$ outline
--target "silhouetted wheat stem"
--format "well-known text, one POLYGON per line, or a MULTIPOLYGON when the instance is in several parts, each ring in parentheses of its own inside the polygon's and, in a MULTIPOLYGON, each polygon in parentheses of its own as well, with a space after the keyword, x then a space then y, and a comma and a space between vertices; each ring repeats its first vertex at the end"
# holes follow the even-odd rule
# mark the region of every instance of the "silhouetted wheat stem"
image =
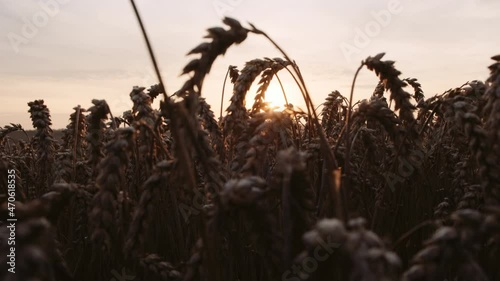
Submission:
POLYGON ((84 113, 87 111, 84 109, 80 107, 82 106, 78 106, 74 108, 75 112, 70 115, 70 122, 66 128, 65 133, 63 137, 63 146, 72 151, 74 160, 76 163, 77 159, 85 158, 86 141, 87 127, 86 119, 84 113))
POLYGON ((337 134, 336 139, 340 138, 340 130, 343 126, 346 117, 345 112, 346 103, 347 99, 341 95, 339 91, 332 91, 328 96, 323 104, 323 108, 321 114, 322 117, 321 122, 327 136, 331 137, 335 129, 337 134))
MULTIPOLYGON (((344 218, 346 220, 346 199, 345 191, 338 186, 336 186, 338 182, 335 171, 338 167, 336 158, 329 147, 325 134, 321 127, 315 108, 312 103, 312 100, 303 77, 297 64, 293 62, 292 67, 296 75, 296 76, 289 70, 290 73, 296 82, 300 89, 307 107, 309 117, 313 123, 320 140, 321 145, 321 149, 325 158, 326 166, 331 174, 328 178, 328 182, 330 187, 330 198, 334 204, 334 212, 336 216, 344 218)), ((282 54, 287 61, 294 62, 287 54, 269 35, 252 24, 249 25, 252 27, 251 32, 262 35, 270 41, 282 54)))
POLYGON ((279 71, 291 64, 290 62, 283 60, 279 58, 276 58, 271 61, 275 62, 262 72, 261 79, 258 84, 260 85, 257 91, 257 93, 254 99, 255 100, 251 110, 251 114, 255 114, 257 112, 268 109, 265 103, 265 95, 268 88, 274 76, 276 76, 279 71))
POLYGON ((417 103, 418 104, 420 104, 425 98, 423 90, 421 85, 416 78, 406 78, 401 81, 408 83, 414 90, 414 94, 413 97, 417 103))
POLYGON ((212 65, 217 57, 226 53, 227 49, 234 44, 240 44, 246 39, 248 32, 238 21, 228 17, 224 17, 223 22, 231 28, 228 30, 220 27, 208 28, 208 34, 204 37, 213 40, 209 42, 202 43, 188 53, 188 55, 195 54, 201 54, 201 58, 193 60, 184 67, 182 74, 194 72, 193 76, 187 81, 185 83, 177 93, 179 95, 185 95, 187 92, 195 90, 199 93, 201 93, 203 82, 206 75, 210 72, 212 65))
POLYGON ((145 88, 143 87, 135 87, 130 94, 130 97, 133 103, 132 112, 134 119, 131 125, 137 129, 137 142, 136 154, 138 163, 136 164, 136 168, 141 175, 134 179, 137 185, 140 185, 151 173, 153 168, 153 164, 156 160, 157 143, 154 141, 155 137, 154 128, 158 115, 152 108, 152 97, 144 92, 145 88))
POLYGON ((30 113, 33 126, 38 131, 32 141, 35 152, 35 166, 37 170, 35 175, 36 183, 39 187, 38 192, 39 190, 38 196, 44 193, 52 184, 54 179, 53 177, 54 173, 53 169, 55 150, 54 146, 55 142, 53 138, 51 126, 52 124, 49 110, 42 100, 37 100, 28 103, 30 113))
POLYGON ((116 139, 107 145, 106 150, 106 156, 99 165, 100 172, 96 180, 96 184, 99 191, 94 197, 89 217, 92 223, 92 241, 105 250, 109 251, 116 247, 117 239, 120 239, 117 232, 116 211, 118 207, 118 195, 124 184, 124 171, 129 158, 128 153, 129 149, 133 146, 132 140, 134 132, 131 128, 119 130, 116 139))
POLYGON ((267 178, 270 173, 270 170, 262 170, 269 165, 268 154, 274 150, 272 144, 276 143, 279 149, 285 149, 291 145, 291 136, 290 129, 292 121, 290 116, 283 113, 270 111, 257 114, 252 118, 248 120, 248 124, 247 131, 241 135, 236 150, 236 156, 231 164, 231 169, 236 172, 239 172, 245 175, 259 175, 267 178))
POLYGON ((373 99, 371 102, 364 101, 359 105, 358 109, 352 116, 353 121, 355 127, 359 127, 366 122, 369 127, 371 122, 375 121, 382 125, 385 130, 388 134, 394 144, 396 150, 400 145, 404 145, 404 135, 405 131, 402 126, 401 121, 389 107, 384 99, 373 99))
POLYGON ((430 239, 425 242, 425 248, 420 251, 412 260, 413 265, 404 275, 403 280, 441 280, 451 278, 460 278, 457 280, 489 280, 476 260, 480 243, 482 238, 480 230, 483 218, 479 212, 470 210, 461 210, 454 213, 452 217, 454 224, 453 226, 444 226, 438 229, 430 239))
POLYGON ((410 99, 411 95, 402 89, 408 84, 398 77, 402 73, 393 66, 394 61, 381 61, 381 58, 386 54, 382 53, 372 57, 368 57, 363 64, 366 65, 369 70, 373 70, 380 79, 380 80, 384 85, 385 89, 391 91, 390 99, 395 101, 395 110, 400 110, 399 115, 401 119, 409 125, 413 124, 415 119, 413 113, 415 106, 411 104, 410 99))
POLYGON ((154 211, 155 204, 153 204, 153 200, 159 195, 159 189, 167 183, 167 180, 172 164, 165 161, 157 164, 156 171, 144 184, 140 198, 132 219, 124 247, 124 251, 127 256, 134 250, 137 250, 144 242, 145 233, 147 230, 151 222, 152 214, 154 211))
POLYGON ((94 172, 98 170, 96 168, 101 159, 103 155, 102 149, 102 145, 104 141, 104 131, 106 127, 104 122, 108 117, 109 112, 109 108, 107 104, 104 100, 97 100, 95 99, 91 101, 94 105, 87 110, 89 113, 86 118, 87 118, 88 128, 87 140, 89 144, 89 158, 88 160, 93 172, 93 177, 98 175, 94 172))
POLYGON ((230 99, 231 103, 226 110, 228 113, 225 118, 224 123, 224 136, 240 135, 246 128, 246 121, 249 117, 246 108, 246 101, 245 99, 246 95, 254 81, 263 71, 269 68, 274 64, 272 60, 255 59, 246 63, 244 68, 240 72, 240 74, 234 83, 233 93, 230 99))
POLYGON ((293 148, 288 149, 280 152, 277 157, 276 173, 279 178, 277 188, 279 188, 282 194, 284 239, 283 258, 284 266, 288 267, 292 266, 292 258, 298 254, 302 248, 301 235, 312 227, 314 221, 313 217, 315 212, 314 195, 306 175, 306 154, 297 151, 293 148))
POLYGON ((500 167, 500 55, 491 58, 497 62, 489 67, 491 74, 487 81, 489 83, 489 87, 485 95, 488 103, 485 105, 484 112, 487 118, 485 128, 488 132, 488 140, 491 146, 492 151, 487 155, 480 155, 482 161, 488 161, 486 165, 492 165, 495 160, 496 171, 492 170, 485 176, 492 178, 486 187, 486 196, 487 203, 500 205, 500 175, 498 171, 500 167), (495 158, 494 160, 490 158, 495 158))
POLYGON ((200 109, 201 123, 204 129, 209 132, 210 140, 214 150, 220 158, 221 162, 225 160, 225 148, 224 144, 222 131, 217 122, 215 118, 214 114, 209 105, 204 98, 200 97, 199 101, 200 101, 199 105, 200 109))
POLYGON ((479 117, 475 113, 475 107, 467 101, 465 97, 458 95, 450 98, 446 103, 446 108, 449 114, 465 132, 465 135, 468 136, 470 148, 476 156, 480 168, 480 172, 482 180, 482 184, 485 194, 484 194, 486 203, 491 204, 493 203, 498 204, 499 200, 498 187, 500 183, 500 180, 498 172, 498 164, 495 156, 492 155, 488 141, 486 131, 480 126, 481 124, 479 117))

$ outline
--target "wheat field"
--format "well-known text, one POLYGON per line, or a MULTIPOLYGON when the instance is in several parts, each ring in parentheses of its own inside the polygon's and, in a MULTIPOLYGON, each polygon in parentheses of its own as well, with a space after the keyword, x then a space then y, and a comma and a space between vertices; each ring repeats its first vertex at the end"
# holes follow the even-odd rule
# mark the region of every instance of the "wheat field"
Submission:
POLYGON ((149 88, 133 87, 130 93, 130 111, 113 113, 105 100, 93 99, 90 107, 75 106, 61 140, 54 139, 49 108, 42 98, 26 104, 36 133, 15 138, 10 133, 26 130, 17 123, 6 124, 0 131, 0 191, 15 199, 15 209, 6 196, 1 198, 0 221, 0 279, 8 281, 121 280, 247 281, 288 280, 406 280, 500 280, 500 54, 491 58, 490 76, 481 81, 469 81, 438 95, 427 96, 416 78, 404 76, 384 53, 365 58, 356 72, 371 72, 380 82, 369 99, 353 102, 354 82, 350 93, 330 92, 321 106, 313 104, 307 85, 297 64, 268 34, 253 25, 245 27, 233 18, 225 18, 223 27, 210 28, 204 41, 188 53, 193 58, 181 71, 188 79, 176 93, 165 93, 162 80, 149 88), (203 97, 203 82, 217 58, 250 36, 263 36, 282 53, 282 58, 253 59, 242 66, 228 66, 226 83, 232 86, 223 116, 217 118, 203 97), (300 108, 288 103, 283 109, 274 110, 266 100, 268 86, 282 72, 291 74, 301 92, 305 107, 300 108), (6 226, 11 212, 15 212, 15 274, 9 273, 10 231, 6 226), (245 104, 246 96, 252 85, 259 85, 252 106, 245 104), (160 107, 152 103, 160 99, 160 107))

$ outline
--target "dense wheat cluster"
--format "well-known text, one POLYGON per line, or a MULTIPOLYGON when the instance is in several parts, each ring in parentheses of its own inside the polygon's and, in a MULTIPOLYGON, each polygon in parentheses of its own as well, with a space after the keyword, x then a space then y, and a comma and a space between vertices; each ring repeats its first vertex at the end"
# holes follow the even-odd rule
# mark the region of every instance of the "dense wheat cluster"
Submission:
MULTIPOLYGON (((247 29, 234 19, 224 18, 225 27, 208 28, 207 40, 188 53, 196 57, 182 70, 190 79, 173 95, 166 94, 161 83, 150 88, 134 87, 130 93, 130 112, 112 113, 105 100, 92 100, 89 108, 75 106, 61 140, 54 138, 48 105, 41 99, 29 102, 28 107, 36 134, 13 139, 11 133, 25 130, 18 124, 5 125, 0 131, 0 190, 6 195, 8 170, 16 170, 16 274, 7 272, 8 230, 3 224, 0 230, 0 279, 8 281, 123 280, 245 281, 308 280, 406 280, 500 280, 500 56, 495 56, 485 81, 472 81, 441 94, 426 97, 417 78, 407 78, 382 54, 365 58, 359 71, 372 71, 379 84, 368 99, 357 102, 337 91, 330 92, 319 110, 312 104, 309 91, 297 65, 266 33, 253 26, 247 29), (215 60, 232 46, 243 42, 248 36, 264 36, 282 52, 283 58, 254 59, 238 69, 230 65, 228 73, 233 89, 225 115, 217 120, 202 94, 203 82, 215 60), (307 105, 302 110, 288 103, 283 111, 272 110, 266 101, 266 90, 273 79, 279 79, 280 71, 293 75, 307 105), (244 103, 253 83, 260 85, 252 107, 244 103), (152 101, 163 98, 158 109, 152 101)), ((1 200, 0 219, 4 225, 9 216, 6 197, 1 200)))

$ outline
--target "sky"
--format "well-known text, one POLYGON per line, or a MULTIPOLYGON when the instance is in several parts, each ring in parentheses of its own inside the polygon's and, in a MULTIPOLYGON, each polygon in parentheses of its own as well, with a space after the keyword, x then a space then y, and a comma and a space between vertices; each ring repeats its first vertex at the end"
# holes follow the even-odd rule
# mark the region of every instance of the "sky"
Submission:
MULTIPOLYGON (((202 42, 207 28, 222 25, 221 20, 225 15, 236 19, 246 26, 249 21, 267 33, 298 63, 316 106, 320 105, 331 91, 337 90, 348 97, 354 73, 364 58, 385 52, 385 59, 397 61, 395 65, 402 73, 401 78, 412 77, 419 79, 425 94, 429 97, 472 80, 485 80, 489 73, 487 68, 493 61, 489 58, 500 53, 500 37, 497 30, 500 25, 500 0, 376 0, 340 1, 322 0, 310 1, 280 0, 195 0, 176 1, 156 0, 136 0, 158 60, 168 93, 176 92, 188 77, 179 75, 182 69, 193 57, 186 57, 187 52, 202 42)), ((115 117, 131 107, 129 95, 134 85, 148 87, 157 83, 144 41, 129 1, 125 0, 0 0, 0 81, 2 88, 0 95, 0 126, 18 122, 26 129, 32 129, 27 102, 42 98, 51 111, 54 129, 65 128, 74 106, 91 107, 91 99, 106 99, 115 117)), ((257 58, 280 57, 280 53, 261 36, 251 34, 241 45, 231 47, 225 56, 218 58, 204 84, 203 94, 218 117, 224 77, 230 64, 242 69, 246 61, 257 58)), ((357 80, 354 99, 359 100, 370 96, 379 79, 365 68, 357 80)), ((285 71, 279 74, 290 102, 300 107, 304 104, 295 84, 285 71)), ((282 105, 280 88, 273 82, 272 89, 267 95, 275 105, 282 105)), ((227 85, 223 109, 228 105, 231 85, 227 85)), ((246 98, 250 103, 257 87, 253 87, 246 98)))

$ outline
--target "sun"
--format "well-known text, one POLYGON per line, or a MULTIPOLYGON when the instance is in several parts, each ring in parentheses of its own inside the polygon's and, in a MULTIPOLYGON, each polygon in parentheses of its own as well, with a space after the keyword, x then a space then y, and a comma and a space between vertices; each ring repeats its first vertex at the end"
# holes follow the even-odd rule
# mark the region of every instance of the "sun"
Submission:
MULTIPOLYGON (((270 84, 265 94, 265 102, 267 102, 270 109, 276 111, 281 111, 285 109, 287 102, 293 104, 293 100, 296 98, 291 94, 293 92, 289 90, 292 88, 287 86, 289 85, 283 83, 283 88, 286 94, 286 100, 282 88, 277 80, 273 79, 270 84)), ((246 97, 246 102, 247 108, 252 108, 254 102, 255 94, 259 86, 260 85, 253 85, 250 90, 246 97)))
MULTIPOLYGON (((281 88, 278 82, 276 81, 272 81, 268 88, 266 92, 265 99, 266 102, 269 103, 269 107, 275 110, 284 110, 287 103, 288 98, 288 96, 286 100, 285 97, 281 88)), ((285 92, 286 94, 286 90, 285 88, 285 92)))

